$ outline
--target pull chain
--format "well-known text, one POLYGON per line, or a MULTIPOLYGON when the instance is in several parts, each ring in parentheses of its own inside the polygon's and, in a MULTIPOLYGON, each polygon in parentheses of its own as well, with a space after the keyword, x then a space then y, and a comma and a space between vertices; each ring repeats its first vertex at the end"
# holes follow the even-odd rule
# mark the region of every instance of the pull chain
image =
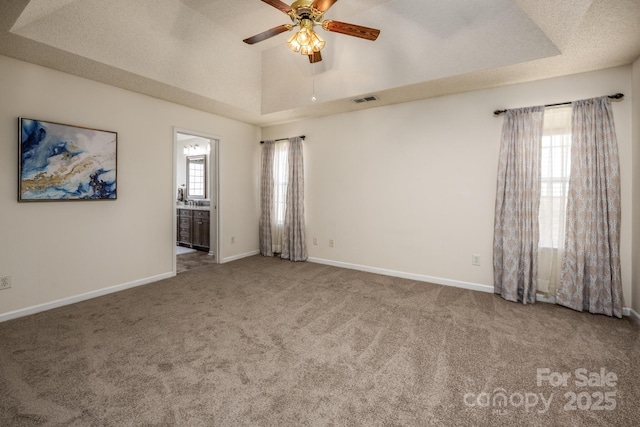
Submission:
POLYGON ((318 99, 316 97, 315 94, 315 63, 312 63, 312 94, 311 101, 314 102, 318 99))

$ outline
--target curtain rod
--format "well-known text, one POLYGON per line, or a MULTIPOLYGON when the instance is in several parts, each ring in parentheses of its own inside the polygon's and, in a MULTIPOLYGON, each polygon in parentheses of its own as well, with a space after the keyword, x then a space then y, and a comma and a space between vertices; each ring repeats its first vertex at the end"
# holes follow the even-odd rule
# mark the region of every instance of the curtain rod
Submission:
MULTIPOLYGON (((624 94, 620 93, 615 93, 617 94, 609 95, 607 96, 611 99, 618 100, 624 97, 624 94)), ((544 107, 551 107, 571 104, 573 102, 564 102, 560 103, 550 104, 544 105, 544 107)), ((495 110, 493 114, 495 115, 493 116, 498 116, 508 111, 507 109, 502 109, 504 110, 495 110)))
MULTIPOLYGON (((290 138, 282 138, 274 140, 275 142, 287 140, 290 140, 291 136, 290 138)), ((305 140, 306 136, 304 135, 299 135, 301 136, 297 136, 303 140, 305 140)), ((265 144, 263 143, 267 141, 260 141, 260 144, 265 144)))

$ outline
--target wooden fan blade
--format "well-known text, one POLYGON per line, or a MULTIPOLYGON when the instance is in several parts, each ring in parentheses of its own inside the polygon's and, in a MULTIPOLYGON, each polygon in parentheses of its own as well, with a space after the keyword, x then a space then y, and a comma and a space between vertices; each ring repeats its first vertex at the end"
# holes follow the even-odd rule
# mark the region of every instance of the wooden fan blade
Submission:
POLYGON ((283 13, 288 14, 292 11, 291 7, 285 3, 279 0, 261 0, 264 2, 278 9, 283 12, 283 13))
POLYGON ((326 12, 337 0, 315 0, 311 7, 313 7, 318 10, 322 12, 326 12))
POLYGON ((291 25, 285 24, 273 28, 251 37, 243 40, 246 43, 251 45, 262 41, 277 35, 284 32, 289 31, 292 27, 291 25))
POLYGON ((322 23, 323 29, 330 31, 361 38, 373 41, 375 41, 380 33, 380 30, 356 25, 332 20, 327 20, 322 23))
POLYGON ((316 63, 322 61, 322 57, 320 52, 315 52, 309 55, 308 54, 310 63, 316 63))

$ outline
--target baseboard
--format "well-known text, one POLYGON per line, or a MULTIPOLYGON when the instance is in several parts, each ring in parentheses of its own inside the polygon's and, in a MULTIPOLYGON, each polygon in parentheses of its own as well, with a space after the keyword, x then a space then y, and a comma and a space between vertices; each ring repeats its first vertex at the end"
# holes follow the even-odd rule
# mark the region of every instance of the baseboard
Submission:
POLYGON ((5 313, 0 314, 0 322, 11 320, 17 318, 26 316, 72 304, 105 295, 140 286, 176 276, 174 272, 170 272, 138 280, 123 284, 113 286, 69 297, 60 299, 45 303, 5 313))
POLYGON ((640 326, 640 314, 633 309, 634 308, 629 308, 625 307, 624 309, 623 307, 623 314, 624 316, 628 316, 633 320, 634 320, 636 324, 640 326))
POLYGON ((539 294, 536 294, 536 302, 540 302, 547 303, 555 304, 555 297, 551 296, 547 296, 539 294))
POLYGON ((380 268, 354 264, 318 258, 311 257, 307 260, 310 262, 338 267, 378 274, 395 277, 407 279, 460 288, 489 293, 493 293, 494 289, 493 286, 460 281, 424 275, 399 271, 380 268))
MULTIPOLYGON (((174 277, 175 273, 171 272, 150 277, 73 296, 5 313, 0 313, 0 322, 2 322, 79 302, 143 285, 174 277)), ((311 257, 307 261, 320 264, 389 276, 413 280, 489 293, 493 293, 493 286, 453 280, 418 274, 361 265, 319 258, 311 257)), ((246 253, 224 258, 221 263, 229 262, 260 254, 259 250, 255 250, 246 253)), ((640 314, 631 308, 625 307, 622 315, 631 317, 640 326, 640 314)), ((543 302, 552 302, 538 296, 537 300, 543 302)))
MULTIPOLYGON (((622 312, 623 316, 629 316, 633 319, 640 325, 640 315, 632 309, 627 307, 623 307, 622 312)), ((537 294, 536 297, 536 301, 539 302, 555 304, 555 297, 548 297, 543 295, 537 294)))
POLYGON ((237 260, 256 255, 257 255, 261 252, 259 250, 255 250, 246 253, 232 256, 223 258, 221 262, 221 263, 225 263, 237 260))

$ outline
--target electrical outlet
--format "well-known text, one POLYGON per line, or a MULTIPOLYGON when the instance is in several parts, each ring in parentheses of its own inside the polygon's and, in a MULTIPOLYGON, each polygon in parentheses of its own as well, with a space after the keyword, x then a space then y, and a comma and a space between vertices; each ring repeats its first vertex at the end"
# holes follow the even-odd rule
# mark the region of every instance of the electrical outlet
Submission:
POLYGON ((329 247, 332 248, 334 247, 334 241, 335 240, 331 239, 329 241, 329 247))
POLYGON ((313 245, 318 245, 318 239, 317 237, 313 237, 313 245))
POLYGON ((480 266, 480 255, 476 254, 473 254, 472 257, 472 265, 476 266, 480 266))
POLYGON ((11 276, 2 276, 4 277, 0 277, 0 290, 8 289, 11 288, 11 276))
POLYGON ((235 236, 231 236, 230 241, 231 244, 235 244, 235 236))

